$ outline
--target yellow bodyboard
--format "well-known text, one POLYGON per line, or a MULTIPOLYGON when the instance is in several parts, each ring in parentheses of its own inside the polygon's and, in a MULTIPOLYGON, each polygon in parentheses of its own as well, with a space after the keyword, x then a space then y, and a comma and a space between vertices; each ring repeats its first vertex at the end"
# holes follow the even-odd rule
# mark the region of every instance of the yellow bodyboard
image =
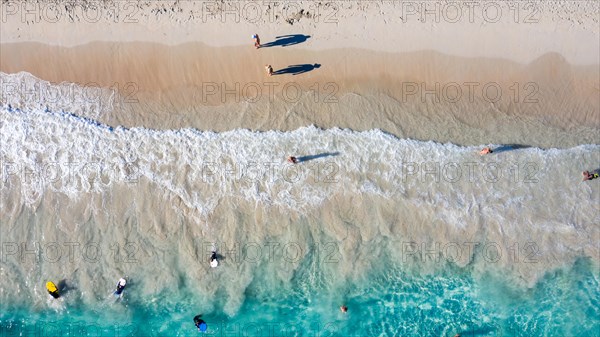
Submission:
POLYGON ((47 282, 46 285, 47 290, 51 293, 57 293, 58 291, 57 287, 56 286, 53 282, 47 282))

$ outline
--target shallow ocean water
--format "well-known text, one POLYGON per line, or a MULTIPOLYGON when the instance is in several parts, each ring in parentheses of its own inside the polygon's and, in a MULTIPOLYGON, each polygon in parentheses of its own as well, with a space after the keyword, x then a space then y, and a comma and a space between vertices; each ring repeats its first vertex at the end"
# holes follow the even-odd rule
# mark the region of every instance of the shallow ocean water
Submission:
POLYGON ((0 265, 0 336, 197 336, 191 318, 202 312, 211 336, 455 336, 600 336, 600 246, 600 188, 597 181, 581 182, 581 171, 599 168, 600 146, 590 144, 564 149, 544 149, 496 144, 494 156, 477 156, 479 148, 397 138, 379 130, 357 131, 308 127, 288 132, 236 130, 219 133, 188 129, 163 130, 112 128, 77 113, 1 105, 0 110, 0 235, 2 242, 0 265), (126 275, 129 283, 121 302, 111 294, 118 279, 126 275), (49 279, 58 284, 64 297, 52 300, 43 287, 49 279), (206 261, 214 244, 220 255, 220 266, 212 270, 206 261), (304 160, 296 166, 284 162, 291 153, 304 160), (338 309, 344 303, 350 308, 346 315, 338 309))
MULTIPOLYGON (((500 277, 489 277, 475 281, 468 272, 447 270, 446 275, 411 276, 398 270, 390 269, 379 272, 364 280, 364 284, 346 284, 333 288, 305 287, 303 277, 279 289, 266 288, 260 284, 253 284, 246 290, 247 296, 238 313, 231 317, 221 314, 222 301, 215 301, 212 310, 205 310, 203 317, 210 327, 204 335, 217 336, 451 336, 459 332, 463 336, 597 336, 599 327, 600 295, 597 270, 591 271, 589 261, 580 260, 571 268, 550 273, 532 289, 520 289, 512 286, 500 277), (338 310, 341 297, 347 305, 350 311, 344 315, 338 310)), ((72 294, 66 294, 61 309, 43 308, 4 308, 1 319, 3 336, 198 336, 191 318, 204 310, 199 294, 192 294, 181 288, 175 293, 168 291, 149 298, 141 298, 134 284, 119 303, 108 300, 92 308, 73 301, 72 294)))

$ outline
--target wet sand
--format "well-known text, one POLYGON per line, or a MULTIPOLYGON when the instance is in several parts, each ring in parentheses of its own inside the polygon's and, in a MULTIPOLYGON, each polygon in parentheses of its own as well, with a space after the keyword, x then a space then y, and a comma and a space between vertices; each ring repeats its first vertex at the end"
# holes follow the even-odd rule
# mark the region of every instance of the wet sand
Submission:
MULTIPOLYGON (((159 129, 192 128, 219 131, 247 128, 253 130, 291 130, 310 125, 325 128, 337 127, 364 130, 378 128, 402 138, 411 138, 469 145, 491 143, 516 143, 545 147, 567 147, 583 143, 598 143, 596 132, 600 124, 600 81, 597 76, 599 66, 573 66, 558 54, 547 54, 529 64, 521 64, 502 59, 464 58, 428 51, 409 53, 386 53, 355 49, 317 51, 268 48, 257 50, 251 47, 211 47, 198 43, 170 46, 151 43, 97 42, 71 48, 32 43, 4 44, 1 53, 0 70, 6 73, 28 72, 41 79, 57 84, 63 82, 77 83, 91 91, 72 95, 73 102, 86 99, 112 105, 96 119, 111 126, 140 127, 159 129), (97 95, 92 91, 99 86, 118 92, 117 96, 97 95), (266 76, 264 64, 272 64, 277 75, 266 76)), ((43 85, 36 93, 18 102, 7 102, 17 107, 28 101, 43 102, 48 94, 43 85)), ((5 79, 5 86, 33 89, 18 78, 5 79)))

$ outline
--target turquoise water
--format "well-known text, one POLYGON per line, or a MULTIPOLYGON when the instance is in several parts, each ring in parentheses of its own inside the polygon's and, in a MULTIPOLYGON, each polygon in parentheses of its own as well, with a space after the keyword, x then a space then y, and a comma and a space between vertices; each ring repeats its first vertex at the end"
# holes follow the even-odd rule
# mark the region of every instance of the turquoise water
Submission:
POLYGON ((333 287, 321 287, 306 283, 306 276, 299 272, 291 283, 275 289, 258 280, 249 285, 244 303, 236 316, 228 317, 222 314, 225 303, 213 303, 208 311, 202 300, 182 288, 176 293, 164 293, 151 298, 141 297, 134 280, 130 285, 122 302, 106 301, 93 309, 67 300, 66 310, 58 312, 47 308, 2 308, 0 336, 199 336, 193 325, 192 317, 201 312, 209 327, 208 336, 345 336, 349 337, 386 336, 454 336, 457 332, 464 336, 600 336, 600 294, 598 269, 587 260, 579 260, 570 268, 551 272, 533 288, 529 289, 510 285, 491 273, 479 280, 473 279, 467 269, 449 270, 444 274, 422 276, 410 275, 399 268, 374 273, 357 284, 346 284, 333 287), (346 315, 339 311, 340 299, 350 308, 346 315))

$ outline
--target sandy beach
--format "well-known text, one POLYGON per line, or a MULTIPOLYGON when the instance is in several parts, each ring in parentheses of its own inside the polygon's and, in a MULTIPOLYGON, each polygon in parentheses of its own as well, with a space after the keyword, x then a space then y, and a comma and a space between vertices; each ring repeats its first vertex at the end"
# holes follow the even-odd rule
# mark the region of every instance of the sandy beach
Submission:
MULTIPOLYGON (((90 9, 81 5, 70 10, 39 7, 39 24, 20 22, 35 16, 7 6, 7 29, 2 36, 0 71, 9 74, 27 72, 42 80, 55 84, 66 82, 80 84, 87 95, 72 94, 71 102, 85 100, 110 105, 97 119, 111 126, 142 127, 161 129, 193 128, 218 131, 246 128, 253 130, 292 130, 311 125, 323 128, 339 127, 360 130, 378 128, 400 137, 470 145, 485 143, 517 143, 545 147, 567 147, 582 143, 596 143, 600 103, 598 17, 591 14, 599 9, 591 2, 577 2, 577 7, 569 7, 570 2, 538 3, 533 7, 517 4, 513 6, 482 4, 458 8, 420 3, 377 2, 369 3, 323 3, 301 2, 264 8, 243 2, 232 7, 212 7, 205 3, 177 2, 140 3, 135 17, 112 18, 124 4, 108 2, 96 11, 98 23, 90 23, 90 9), (292 46, 277 45, 254 50, 250 36, 258 30, 264 44, 276 42, 276 36, 291 35, 292 46), (285 73, 271 77, 265 76, 264 64, 271 64, 277 72, 295 64, 303 67, 304 74, 285 73), (305 16, 289 24, 290 12, 296 5, 305 16), (250 7, 264 9, 259 19, 248 20, 250 7), (98 86, 119 92, 110 98, 95 92, 98 86), (552 42, 547 41, 548 34, 564 26, 559 35, 552 34, 552 42), (47 25, 50 13, 61 20, 47 25), (193 13, 201 18, 189 17, 182 13, 193 13), (381 31, 393 31, 399 34, 382 34, 381 31), (499 15, 491 17, 492 7, 499 15)), ((4 88, 27 87, 20 79, 4 80, 4 88)), ((32 102, 43 104, 47 94, 42 85, 32 102)), ((17 107, 27 100, 8 102, 17 107)))

